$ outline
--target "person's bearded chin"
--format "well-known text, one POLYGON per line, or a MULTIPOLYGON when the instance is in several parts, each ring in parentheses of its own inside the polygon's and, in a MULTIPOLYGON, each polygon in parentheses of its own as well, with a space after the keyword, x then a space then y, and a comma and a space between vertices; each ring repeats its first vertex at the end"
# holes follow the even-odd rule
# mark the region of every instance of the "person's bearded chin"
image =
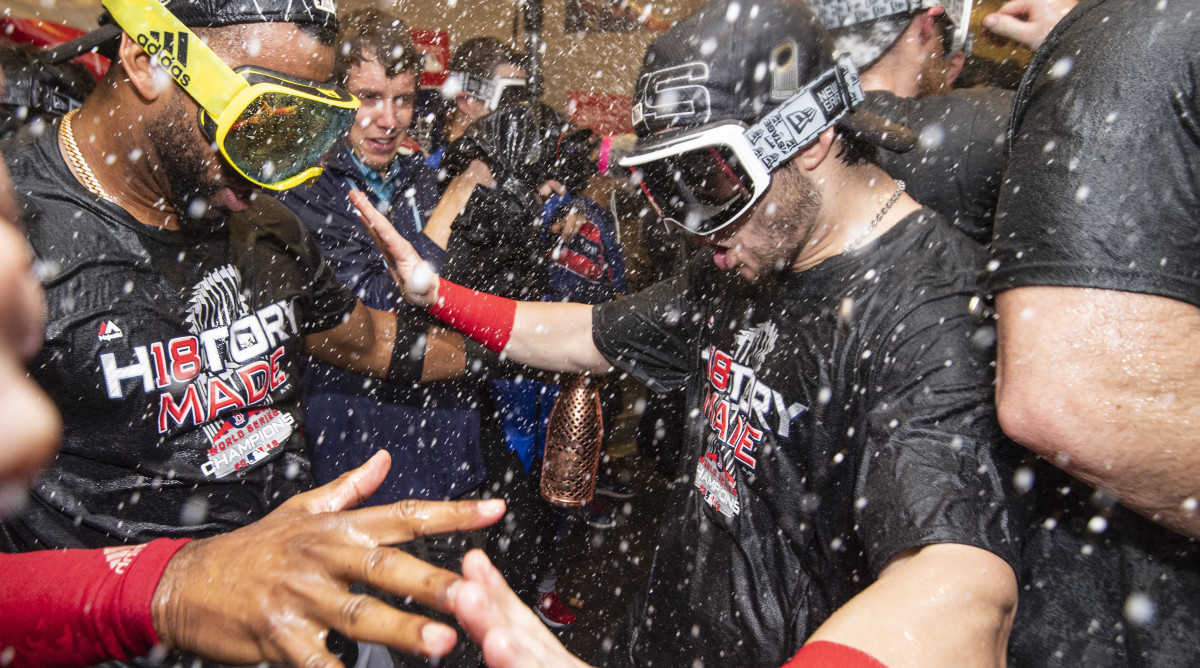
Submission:
POLYGON ((165 114, 147 123, 147 132, 153 144, 158 150, 159 166, 168 184, 167 203, 175 213, 180 230, 188 234, 207 235, 224 228, 226 211, 221 209, 216 195, 221 185, 212 182, 207 176, 211 171, 213 161, 219 161, 207 144, 189 140, 190 132, 180 130, 187 127, 187 110, 171 109, 165 114))

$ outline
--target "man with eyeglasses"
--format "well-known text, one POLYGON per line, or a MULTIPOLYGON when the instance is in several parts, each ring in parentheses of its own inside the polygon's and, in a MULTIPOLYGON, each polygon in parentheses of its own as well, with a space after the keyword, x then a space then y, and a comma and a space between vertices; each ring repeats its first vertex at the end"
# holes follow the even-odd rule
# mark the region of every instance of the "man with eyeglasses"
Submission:
MULTIPOLYGON (((798 665, 1000 665, 1016 601, 1017 522, 1006 487, 1011 476, 992 404, 991 327, 976 285, 983 251, 932 210, 923 208, 872 161, 879 148, 903 151, 915 143, 909 131, 858 108, 863 93, 850 60, 834 58, 829 36, 806 4, 784 0, 747 3, 712 0, 650 45, 633 94, 637 147, 619 163, 632 169, 663 218, 707 247, 681 274, 621 300, 600 305, 518 302, 473 292, 445 280, 407 282, 406 298, 517 362, 560 371, 603 373, 616 366, 656 389, 686 387, 689 413, 686 441, 646 587, 636 593, 626 625, 614 637, 605 665, 781 665, 795 655, 798 665)), ((504 666, 500 652, 546 637, 516 633, 488 642, 487 604, 471 605, 459 596, 458 617, 483 642, 486 658, 504 666)), ((393 261, 399 282, 425 272, 416 254, 362 203, 370 226, 393 261)), ((542 665, 569 665, 565 656, 543 657, 542 665)))
POLYGON ((1014 92, 996 87, 953 88, 971 48, 970 18, 971 0, 917 0, 897 3, 889 0, 814 0, 810 3, 832 35, 838 50, 849 54, 860 71, 868 109, 913 129, 922 138, 916 150, 903 154, 880 153, 880 164, 894 177, 907 181, 910 193, 923 204, 947 216, 959 228, 980 243, 989 244, 1003 161, 1003 144, 1014 92))
MULTIPOLYGON (((288 564, 307 548, 181 582, 171 586, 210 586, 216 596, 249 577, 305 590, 257 623, 272 632, 266 641, 236 629, 254 607, 223 613, 220 600, 207 612, 188 611, 147 633, 149 597, 167 565, 198 559, 215 545, 202 539, 252 524, 313 485, 298 398, 303 355, 404 385, 463 373, 462 351, 425 355, 427 327, 365 306, 337 281, 312 237, 290 212, 264 190, 282 191, 320 175, 320 160, 350 126, 359 102, 329 79, 334 59, 335 5, 327 0, 261 0, 249 5, 221 0, 174 2, 108 0, 102 29, 84 38, 83 49, 99 46, 117 59, 91 97, 48 131, 4 147, 45 292, 48 314, 44 345, 27 367, 63 415, 62 451, 34 486, 22 511, 5 518, 0 543, 9 553, 64 548, 110 548, 109 566, 119 574, 139 556, 157 555, 138 582, 140 635, 124 638, 123 657, 149 650, 157 632, 169 648, 197 650, 196 637, 232 620, 228 643, 205 653, 218 661, 336 661, 325 645, 329 630, 426 654, 443 654, 450 628, 401 613, 345 590, 355 580, 442 608, 438 592, 404 583, 429 567, 380 547, 406 539, 395 531, 347 531, 346 518, 328 514, 327 576, 287 580, 288 564), (386 567, 364 571, 356 566, 369 558, 386 567), (410 566, 401 576, 391 569, 398 561, 410 566), (331 608, 363 614, 328 614, 331 608)), ((349 490, 315 505, 314 512, 333 511, 372 491, 381 476, 378 458, 349 490)), ((422 510, 391 506, 377 510, 376 520, 422 510)), ((169 615, 182 595, 165 584, 169 615)))

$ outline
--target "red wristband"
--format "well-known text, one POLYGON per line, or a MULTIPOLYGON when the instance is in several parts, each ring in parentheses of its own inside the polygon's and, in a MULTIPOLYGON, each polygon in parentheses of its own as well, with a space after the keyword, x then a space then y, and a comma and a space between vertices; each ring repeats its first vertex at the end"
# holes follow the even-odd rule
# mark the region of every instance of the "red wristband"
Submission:
POLYGON ((10 668, 92 665, 109 659, 124 660, 147 653, 160 641, 153 626, 151 605, 156 588, 171 558, 188 540, 159 539, 146 544, 93 550, 62 550, 0 555, 0 640, 0 656, 11 654, 10 668))
POLYGON ((804 645, 791 660, 786 663, 783 668, 826 668, 834 666, 841 668, 887 668, 884 664, 867 653, 853 647, 830 641, 814 641, 804 645))
POLYGON ((443 279, 438 280, 438 301, 428 309, 431 314, 498 354, 504 349, 510 337, 514 321, 517 301, 470 289, 443 279))

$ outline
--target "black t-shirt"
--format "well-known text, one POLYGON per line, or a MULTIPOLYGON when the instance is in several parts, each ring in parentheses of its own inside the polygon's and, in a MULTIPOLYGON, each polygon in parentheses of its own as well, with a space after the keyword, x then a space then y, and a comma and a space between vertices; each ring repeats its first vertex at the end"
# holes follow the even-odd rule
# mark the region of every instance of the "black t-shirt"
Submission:
POLYGON ((980 243, 988 244, 992 237, 994 213, 1004 164, 1004 146, 1014 94, 1011 90, 988 87, 949 91, 920 98, 902 98, 885 91, 868 91, 864 107, 908 127, 918 134, 919 142, 916 148, 906 153, 895 153, 880 149, 879 156, 880 164, 892 177, 906 181, 908 192, 920 203, 948 217, 959 229, 980 243))
POLYGON ((205 536, 245 525, 311 484, 297 401, 304 335, 337 326, 356 300, 333 276, 318 248, 292 214, 276 200, 261 194, 246 213, 228 216, 226 227, 210 236, 192 236, 142 225, 115 204, 96 198, 78 183, 62 160, 53 130, 34 140, 5 147, 5 155, 22 205, 29 238, 43 268, 48 312, 45 347, 30 365, 32 375, 54 400, 64 420, 62 451, 36 485, 27 509, 4 523, 4 548, 8 550, 103 546, 162 537, 205 536))
POLYGON ((994 243, 996 268, 987 284, 991 291, 1035 285, 1101 288, 1160 295, 1200 306, 1200 12, 1191 2, 1149 3, 1139 0, 1085 0, 1057 26, 1029 65, 1014 107, 1010 156, 998 204, 994 243))
MULTIPOLYGON (((994 246, 996 269, 987 283, 993 291, 1041 285, 1110 289, 1164 296, 1200 306, 1200 14, 1195 3, 1130 0, 1084 0, 1058 24, 1031 61, 1017 96, 1008 169, 999 199, 994 246)), ((1010 645, 1010 660, 1013 666, 1200 666, 1200 544, 1142 518, 1042 461, 1030 467, 1041 493, 1023 557, 1025 582, 1010 645)))
POLYGON ((714 268, 709 254, 702 254, 679 275, 628 298, 596 307, 592 337, 603 356, 657 390, 686 386, 689 421, 679 473, 662 527, 644 602, 635 605, 629 650, 619 649, 616 662, 638 665, 782 665, 830 614, 870 584, 891 559, 907 549, 935 543, 961 543, 989 550, 1016 566, 1017 537, 1006 487, 1011 476, 996 450, 1003 447, 992 404, 992 330, 974 290, 983 251, 928 208, 920 210, 859 252, 834 257, 807 271, 753 284, 714 268))

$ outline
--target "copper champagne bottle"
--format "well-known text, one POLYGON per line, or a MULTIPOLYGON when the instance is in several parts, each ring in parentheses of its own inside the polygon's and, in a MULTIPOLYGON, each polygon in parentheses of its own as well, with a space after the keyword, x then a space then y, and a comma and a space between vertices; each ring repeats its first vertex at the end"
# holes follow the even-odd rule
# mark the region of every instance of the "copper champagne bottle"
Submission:
POLYGON ((540 487, 543 498, 552 504, 563 507, 582 507, 591 500, 594 492, 603 434, 603 425, 599 389, 602 381, 586 375, 573 375, 564 382, 551 413, 548 426, 540 487))

